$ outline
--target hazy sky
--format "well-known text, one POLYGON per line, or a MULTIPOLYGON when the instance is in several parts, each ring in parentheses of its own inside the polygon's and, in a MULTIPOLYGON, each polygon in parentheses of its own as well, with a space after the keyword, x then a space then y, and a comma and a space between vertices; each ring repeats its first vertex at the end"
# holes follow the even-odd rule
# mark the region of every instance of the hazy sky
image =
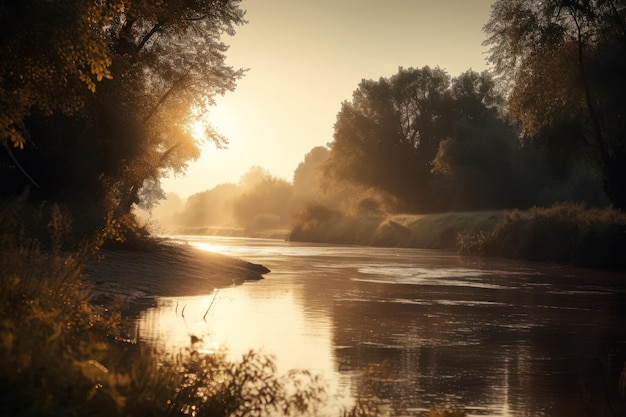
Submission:
POLYGON ((227 149, 218 150, 211 144, 205 146, 201 157, 190 165, 185 176, 163 180, 163 187, 166 192, 175 192, 183 197, 212 188, 219 183, 236 182, 252 166, 257 165, 266 169, 274 176, 291 181, 296 167, 313 147, 332 142, 333 126, 342 102, 349 99, 362 79, 376 79, 393 75, 399 67, 439 66, 453 77, 471 68, 479 72, 486 68, 483 27, 489 15, 492 0, 244 0, 242 5, 249 23, 238 28, 236 36, 224 38, 231 47, 227 53, 227 64, 237 68, 250 68, 245 77, 239 81, 237 90, 219 98, 211 116, 212 124, 231 141, 227 149))

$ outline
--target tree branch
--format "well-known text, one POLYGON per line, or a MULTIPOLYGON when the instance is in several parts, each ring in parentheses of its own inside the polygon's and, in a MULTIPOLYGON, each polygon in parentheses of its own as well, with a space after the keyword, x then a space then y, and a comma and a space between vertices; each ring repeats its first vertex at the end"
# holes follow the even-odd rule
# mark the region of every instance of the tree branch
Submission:
POLYGON ((7 141, 4 141, 4 146, 7 152, 14 163, 17 167, 22 173, 35 187, 40 188, 40 187, 28 173, 22 166, 16 158, 11 150, 8 145, 7 141))
POLYGON ((186 74, 182 76, 175 82, 172 85, 167 91, 159 100, 154 107, 144 119, 143 123, 147 123, 154 115, 159 108, 167 99, 167 98, 171 96, 179 86, 183 84, 190 77, 186 74))
POLYGON ((158 32, 162 29, 165 24, 169 21, 165 20, 161 22, 157 22, 157 23, 143 38, 136 47, 136 51, 137 53, 141 51, 145 45, 154 34, 158 32))
POLYGON ((608 165, 609 155, 605 145, 601 125, 593 101, 584 64, 584 43, 582 37, 582 30, 580 22, 576 15, 576 11, 570 8, 570 14, 575 24, 577 31, 578 59, 579 69, 584 88, 587 108, 590 116, 597 145, 599 149, 601 158, 604 164, 608 165))
POLYGON ((618 25, 622 30, 624 36, 626 39, 626 26, 623 19, 621 17, 615 5, 613 0, 609 0, 609 3, 611 7, 612 12, 618 25))

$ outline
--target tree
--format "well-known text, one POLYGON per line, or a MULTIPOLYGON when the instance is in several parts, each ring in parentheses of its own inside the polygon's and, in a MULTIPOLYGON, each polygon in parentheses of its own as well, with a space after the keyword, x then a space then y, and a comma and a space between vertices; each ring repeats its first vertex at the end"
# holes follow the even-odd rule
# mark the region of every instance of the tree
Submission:
POLYGON ((492 209, 510 207, 520 207, 532 205, 532 191, 527 184, 532 183, 530 176, 537 166, 530 167, 525 164, 527 157, 518 144, 517 132, 502 118, 501 109, 504 99, 497 91, 495 82, 490 73, 469 70, 452 80, 450 88, 452 113, 453 133, 439 143, 438 151, 432 162, 432 172, 438 176, 439 191, 448 209, 461 210, 492 209))
POLYGON ((321 177, 322 173, 321 166, 328 158, 330 154, 330 150, 326 147, 318 146, 310 150, 304 157, 304 161, 299 164, 295 170, 293 180, 294 196, 301 200, 312 200, 319 196, 321 192, 321 177))
POLYGON ((293 188, 292 184, 284 180, 268 176, 264 176, 250 186, 237 198, 233 201, 233 215, 238 224, 243 227, 248 231, 257 230, 269 229, 277 227, 284 227, 290 223, 291 217, 291 202, 293 194, 293 188))
POLYGON ((378 82, 362 80, 351 101, 344 103, 338 116, 330 156, 325 166, 326 180, 346 180, 363 187, 388 193, 402 202, 400 210, 428 211, 458 209, 486 209, 526 205, 532 197, 534 183, 521 175, 526 158, 518 143, 516 132, 508 123, 503 114, 504 97, 500 94, 492 75, 487 71, 480 73, 470 70, 452 79, 442 70, 425 67, 421 69, 399 69, 398 73, 389 78, 381 78, 378 82))
POLYGON ((489 37, 485 43, 490 46, 490 58, 495 70, 509 86, 509 111, 512 119, 518 123, 527 137, 556 139, 554 135, 546 135, 546 131, 556 132, 563 131, 574 132, 572 139, 583 138, 585 153, 597 166, 601 176, 605 193, 615 208, 626 208, 626 127, 623 121, 626 113, 626 27, 624 20, 626 5, 623 0, 554 0, 543 2, 528 0, 498 0, 492 7, 490 19, 484 28, 489 37))
POLYGON ((440 142, 449 135, 449 77, 442 69, 425 67, 418 69, 412 68, 406 69, 400 68, 397 74, 389 78, 381 78, 377 81, 363 80, 353 94, 352 101, 343 103, 335 125, 334 141, 330 144, 331 153, 325 169, 327 178, 351 181, 366 188, 373 187, 390 193, 402 201, 407 208, 422 211, 433 211, 436 207, 431 181, 430 164, 436 153, 440 142))
POLYGON ((191 195, 187 200, 184 206, 177 217, 179 226, 191 227, 228 226, 233 226, 234 219, 233 212, 233 207, 234 201, 239 198, 242 192, 242 188, 235 184, 228 183, 226 184, 220 184, 209 190, 191 195))
MULTIPOLYGON (((232 90, 244 71, 232 69, 225 64, 226 47, 220 39, 224 33, 233 34, 235 26, 244 23, 238 0, 174 0, 155 2, 139 0, 100 2, 47 2, 44 8, 35 0, 22 2, 4 2, 0 9, 0 22, 7 39, 13 39, 17 47, 4 52, 0 70, 1 138, 12 161, 6 157, 2 175, 11 178, 12 187, 2 192, 12 192, 30 182, 43 198, 92 202, 103 210, 113 210, 119 215, 128 214, 145 183, 158 195, 158 179, 168 170, 183 172, 189 160, 198 157, 200 140, 192 136, 191 125, 198 120, 203 120, 216 95, 232 90), (8 148, 12 145, 25 148, 18 152, 8 148), (25 98, 15 103, 10 99, 17 95, 25 98), (31 177, 29 182, 18 171, 31 177), (40 51, 47 51, 39 60, 40 51)), ((206 138, 221 146, 226 140, 206 125, 206 138)))
POLYGON ((0 51, 0 140, 6 145, 23 148, 29 136, 23 124, 24 118, 35 108, 48 115, 57 112, 72 114, 84 104, 84 99, 88 91, 95 91, 96 83, 111 78, 112 53, 104 33, 112 15, 124 9, 123 1, 91 2, 72 0, 61 2, 44 2, 33 0, 1 2, 0 7, 0 37, 2 44, 0 51))

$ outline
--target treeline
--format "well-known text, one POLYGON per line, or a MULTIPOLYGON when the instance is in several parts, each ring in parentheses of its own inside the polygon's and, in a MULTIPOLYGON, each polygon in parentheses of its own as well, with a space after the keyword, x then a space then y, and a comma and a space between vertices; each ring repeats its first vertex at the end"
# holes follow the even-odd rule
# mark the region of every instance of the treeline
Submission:
POLYGON ((561 201, 585 203, 591 206, 605 206, 610 203, 602 188, 602 178, 586 154, 569 150, 548 152, 544 142, 524 139, 506 111, 505 102, 492 73, 468 71, 454 78, 441 69, 427 67, 399 69, 397 74, 377 81, 363 80, 353 94, 352 100, 343 103, 337 117, 333 141, 326 147, 316 147, 307 154, 294 173, 293 182, 274 178, 260 167, 251 168, 239 184, 224 184, 194 195, 172 208, 175 195, 161 208, 155 209, 155 217, 171 231, 228 233, 227 228, 234 228, 249 234, 268 229, 291 229, 299 232, 313 222, 323 223, 333 216, 367 217, 399 213, 425 213, 486 210, 548 206, 561 201))
POLYGON ((204 233, 219 234, 245 234, 250 235, 256 232, 287 228, 291 222, 291 211, 294 195, 294 188, 291 183, 274 177, 266 170, 257 166, 250 169, 237 184, 229 183, 221 184, 209 190, 194 194, 184 201, 176 194, 170 193, 160 205, 151 210, 136 210, 137 214, 156 232, 167 233, 200 234, 204 233))

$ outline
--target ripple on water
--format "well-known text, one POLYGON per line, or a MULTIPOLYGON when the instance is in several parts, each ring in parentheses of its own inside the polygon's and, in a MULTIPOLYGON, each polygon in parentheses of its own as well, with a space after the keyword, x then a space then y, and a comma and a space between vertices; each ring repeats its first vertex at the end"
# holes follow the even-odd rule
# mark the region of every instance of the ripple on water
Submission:
POLYGON ((396 267, 380 266, 379 265, 362 267, 357 270, 362 275, 351 279, 355 281, 378 283, 432 286, 451 286, 468 287, 486 289, 512 289, 516 286, 499 284, 482 281, 486 278, 490 279, 496 276, 500 278, 508 274, 502 271, 483 270, 462 268, 443 268, 407 267, 396 267))

